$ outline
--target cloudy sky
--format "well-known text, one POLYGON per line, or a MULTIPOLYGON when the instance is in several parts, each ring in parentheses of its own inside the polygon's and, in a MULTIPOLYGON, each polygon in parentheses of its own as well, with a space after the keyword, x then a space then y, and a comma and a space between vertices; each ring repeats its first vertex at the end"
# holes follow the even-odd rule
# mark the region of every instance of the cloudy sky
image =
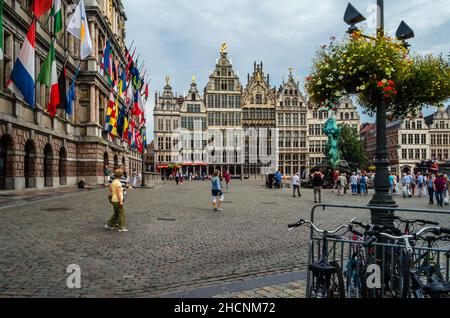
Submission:
MULTIPOLYGON (((153 128, 152 111, 154 104, 154 93, 161 90, 165 83, 164 79, 167 75, 171 77, 171 85, 180 95, 188 90, 192 76, 195 75, 199 86, 202 90, 207 83, 209 71, 213 69, 219 54, 220 43, 227 42, 229 55, 232 60, 235 70, 239 72, 241 83, 245 86, 248 73, 253 71, 253 61, 263 61, 265 72, 271 74, 271 84, 279 87, 290 66, 294 68, 295 75, 304 83, 304 79, 311 68, 312 60, 318 47, 328 42, 331 36, 342 37, 347 29, 347 25, 342 20, 348 1, 340 0, 225 0, 123 0, 128 19, 127 24, 127 42, 134 40, 140 54, 151 76, 151 97, 146 105, 149 136, 153 128)), ((386 31, 393 35, 403 18, 415 32, 416 38, 410 41, 413 51, 438 54, 450 52, 450 0, 385 0, 386 31)), ((368 18, 364 25, 368 32, 375 32, 375 0, 353 0, 352 4, 368 18)), ((371 120, 363 115, 364 121, 371 120)))

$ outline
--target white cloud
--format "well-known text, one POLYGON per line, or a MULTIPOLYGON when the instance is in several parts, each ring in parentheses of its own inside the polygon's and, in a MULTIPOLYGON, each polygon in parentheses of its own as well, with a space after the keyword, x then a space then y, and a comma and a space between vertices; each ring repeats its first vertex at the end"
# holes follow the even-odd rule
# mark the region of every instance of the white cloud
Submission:
MULTIPOLYGON (((161 90, 166 75, 171 75, 173 88, 181 94, 188 89, 192 74, 196 75, 200 88, 205 87, 208 77, 209 71, 213 69, 221 42, 229 43, 229 54, 233 61, 235 69, 239 72, 242 84, 246 84, 246 74, 252 71, 254 60, 263 61, 266 73, 270 73, 272 84, 278 86, 289 67, 293 67, 300 78, 306 77, 316 50, 321 44, 328 42, 330 36, 342 37, 348 27, 342 20, 348 0, 324 0, 320 1, 300 0, 190 0, 123 0, 128 19, 127 26, 127 39, 129 43, 134 40, 151 76, 151 91, 161 90)), ((393 34, 403 19, 414 29, 417 37, 411 41, 414 51, 438 54, 442 52, 450 53, 450 42, 448 38, 450 27, 450 0, 401 0, 397 1, 386 1, 386 31, 393 34)), ((376 0, 355 0, 351 2, 369 19, 368 9, 376 0)), ((148 132, 153 131, 152 112, 154 99, 150 98, 147 107, 148 132)), ((366 32, 374 32, 369 27, 366 32)))

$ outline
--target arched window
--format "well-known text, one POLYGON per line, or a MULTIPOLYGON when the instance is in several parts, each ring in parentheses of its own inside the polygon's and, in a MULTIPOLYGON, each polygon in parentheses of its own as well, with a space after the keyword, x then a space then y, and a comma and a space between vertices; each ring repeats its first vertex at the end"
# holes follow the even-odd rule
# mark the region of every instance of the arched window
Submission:
POLYGON ((53 185, 53 149, 50 143, 45 146, 44 153, 44 181, 45 187, 52 187, 53 185))
POLYGON ((59 175, 60 185, 67 185, 67 152, 65 148, 63 146, 60 150, 59 155, 59 175))
POLYGON ((25 145, 24 168, 25 188, 35 188, 36 186, 36 175, 35 177, 36 169, 36 148, 35 144, 33 140, 28 140, 25 145))
POLYGON ((350 118, 349 113, 345 113, 345 120, 349 120, 350 118))

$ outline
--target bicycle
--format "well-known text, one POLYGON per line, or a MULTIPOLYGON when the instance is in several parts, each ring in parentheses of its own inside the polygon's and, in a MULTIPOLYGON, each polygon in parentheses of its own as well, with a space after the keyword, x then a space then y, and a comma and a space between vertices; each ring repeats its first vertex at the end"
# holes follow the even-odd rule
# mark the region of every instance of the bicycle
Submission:
MULTIPOLYGON (((450 293, 450 283, 444 283, 442 274, 437 281, 431 281, 427 284, 423 283, 418 272, 414 270, 415 265, 428 256, 428 252, 421 256, 418 260, 414 260, 415 253, 414 250, 414 242, 420 239, 427 239, 427 237, 423 237, 424 234, 430 233, 439 237, 445 234, 450 234, 450 229, 436 226, 430 226, 422 229, 416 233, 407 234, 398 236, 381 232, 377 233, 378 236, 397 242, 401 242, 405 245, 400 245, 404 252, 400 254, 396 262, 392 265, 397 266, 397 270, 393 271, 395 277, 391 278, 397 282, 394 286, 395 290, 392 291, 394 295, 403 298, 408 298, 412 297, 417 298, 424 298, 428 296, 432 298, 439 298, 450 293)), ((433 238, 434 241, 442 238, 433 238)))
POLYGON ((346 296, 342 270, 339 264, 334 261, 328 262, 329 255, 328 244, 329 239, 337 238, 341 238, 341 236, 335 235, 344 229, 349 230, 349 225, 343 225, 333 231, 328 231, 320 229, 310 221, 301 220, 294 224, 288 225, 290 230, 300 227, 307 224, 312 230, 322 235, 321 238, 323 241, 322 248, 322 252, 320 256, 320 260, 309 265, 308 270, 312 273, 313 277, 309 294, 313 298, 345 298, 346 296))

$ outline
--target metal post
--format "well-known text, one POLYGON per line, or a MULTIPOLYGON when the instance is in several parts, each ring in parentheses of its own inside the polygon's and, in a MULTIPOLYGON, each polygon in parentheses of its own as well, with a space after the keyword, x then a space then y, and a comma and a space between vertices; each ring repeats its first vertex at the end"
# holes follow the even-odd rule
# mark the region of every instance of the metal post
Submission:
POLYGON ((384 33, 385 24, 384 21, 384 0, 377 0, 377 27, 378 31, 380 31, 384 33))
MULTIPOLYGON (((389 173, 389 156, 387 140, 386 109, 386 104, 382 98, 377 107, 377 115, 376 119, 377 131, 376 173, 375 184, 375 194, 368 206, 389 207, 397 208, 397 206, 390 192, 389 173)), ((375 209, 371 210, 372 222, 374 224, 381 225, 389 228, 393 227, 392 214, 385 210, 379 210, 375 209)), ((377 0, 377 36, 380 37, 384 36, 384 0, 377 0)))

